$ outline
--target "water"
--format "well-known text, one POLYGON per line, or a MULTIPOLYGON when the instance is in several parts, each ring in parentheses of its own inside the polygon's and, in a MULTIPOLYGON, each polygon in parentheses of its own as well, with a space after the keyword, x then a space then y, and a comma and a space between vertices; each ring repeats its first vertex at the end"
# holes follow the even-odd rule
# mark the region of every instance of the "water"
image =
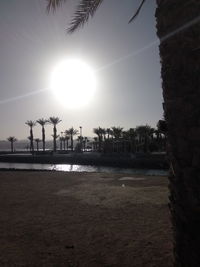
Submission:
POLYGON ((167 176, 168 172, 167 170, 147 169, 138 169, 128 168, 108 167, 101 166, 81 165, 61 164, 51 164, 21 163, 0 163, 0 169, 4 169, 25 170, 47 170, 54 171, 75 172, 90 172, 111 173, 116 173, 131 174, 152 175, 156 175, 167 176))

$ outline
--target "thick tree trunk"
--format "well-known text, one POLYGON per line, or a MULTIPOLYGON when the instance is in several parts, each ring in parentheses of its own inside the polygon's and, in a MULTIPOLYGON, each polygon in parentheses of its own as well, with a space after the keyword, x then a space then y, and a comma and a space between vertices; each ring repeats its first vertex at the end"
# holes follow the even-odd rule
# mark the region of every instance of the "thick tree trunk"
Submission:
POLYGON ((164 110, 168 129, 168 150, 171 167, 170 179, 170 207, 174 232, 174 244, 175 266, 182 267, 200 267, 200 166, 200 21, 199 17, 200 5, 200 0, 157 0, 158 7, 156 12, 157 24, 157 33, 160 40, 160 52, 162 68, 161 73, 163 84, 164 110))

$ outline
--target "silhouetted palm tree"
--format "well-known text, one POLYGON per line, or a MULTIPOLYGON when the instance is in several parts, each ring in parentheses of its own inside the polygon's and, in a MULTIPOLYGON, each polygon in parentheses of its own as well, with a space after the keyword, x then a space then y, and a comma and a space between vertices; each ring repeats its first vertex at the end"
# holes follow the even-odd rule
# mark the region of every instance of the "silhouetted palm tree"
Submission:
POLYGON ((48 121, 49 121, 49 123, 53 125, 53 136, 52 134, 53 140, 53 150, 55 153, 57 149, 56 144, 56 139, 60 136, 58 135, 57 134, 57 130, 56 128, 57 124, 61 122, 61 120, 57 117, 50 117, 48 121))
POLYGON ((85 152, 87 145, 88 139, 89 138, 85 137, 83 139, 83 149, 85 152))
POLYGON ((121 136, 122 138, 122 134, 123 128, 121 127, 112 127, 112 133, 115 139, 117 139, 118 140, 121 136))
POLYGON ((98 149, 100 153, 102 149, 103 134, 103 131, 101 127, 97 127, 99 128, 94 128, 93 131, 98 137, 98 149))
POLYGON ((107 135, 107 139, 110 139, 110 137, 112 134, 112 130, 109 128, 107 128, 106 131, 107 135))
POLYGON ((105 141, 107 132, 105 128, 101 128, 102 139, 105 141))
POLYGON ((42 141, 38 138, 35 138, 36 146, 38 152, 39 150, 39 142, 40 142, 42 141))
MULTIPOLYGON (((198 182, 200 174, 199 168, 200 164, 200 156, 199 136, 200 128, 199 119, 200 115, 199 104, 200 94, 199 89, 200 85, 199 72, 200 51, 199 44, 199 34, 200 20, 199 16, 200 2, 197 0, 156 0, 157 4, 156 15, 156 25, 158 38, 160 39, 160 53, 162 68, 161 72, 164 102, 164 109, 167 126, 167 131, 168 145, 171 169, 169 178, 171 195, 170 200, 170 206, 175 233, 175 266, 182 267, 196 267, 200 265, 200 255, 199 251, 200 237, 199 219, 200 193, 200 186, 198 182)), ((68 32, 72 32, 85 23, 89 17, 93 15, 103 0, 81 0, 68 32)), ((48 8, 54 8, 65 0, 49 0, 48 8)), ((142 0, 138 9, 132 17, 130 21, 134 19, 139 12, 146 0, 142 0)))
POLYGON ((98 139, 97 137, 92 138, 94 139, 93 146, 93 150, 96 151, 97 151, 97 147, 98 139))
POLYGON ((164 151, 166 150, 166 144, 167 128, 166 122, 163 118, 163 120, 159 120, 157 124, 157 128, 156 132, 159 132, 159 134, 161 142, 161 150, 164 151))
POLYGON ((148 152, 149 150, 149 146, 151 134, 151 130, 152 128, 148 125, 140 125, 142 126, 137 126, 135 130, 137 135, 139 136, 139 143, 143 148, 144 152, 148 152))
POLYGON ((44 126, 48 123, 49 123, 49 121, 45 119, 41 118, 43 119, 38 119, 37 122, 38 123, 42 126, 42 139, 43 147, 43 151, 45 151, 45 130, 44 126))
POLYGON ((65 134, 70 136, 71 144, 71 151, 75 150, 74 149, 73 137, 78 134, 78 130, 77 130, 72 127, 71 128, 70 127, 68 131, 67 129, 65 133, 67 133, 65 134))
POLYGON ((136 135, 137 135, 135 130, 134 128, 130 128, 127 132, 127 139, 130 140, 130 150, 133 154, 135 151, 135 145, 136 147, 135 143, 136 139, 135 141, 136 137, 136 135))
POLYGON ((112 131, 112 134, 114 138, 115 139, 111 141, 113 141, 113 151, 118 152, 120 152, 122 144, 122 140, 120 141, 118 140, 122 137, 122 133, 123 129, 122 127, 113 127, 115 126, 111 127, 112 131))
POLYGON ((34 152, 34 148, 33 139, 34 141, 33 132, 33 128, 36 124, 36 122, 31 120, 29 120, 24 123, 30 127, 30 139, 29 137, 30 143, 30 151, 33 152, 34 152))
POLYGON ((63 150, 64 137, 62 136, 59 137, 60 145, 60 150, 63 150))
MULTIPOLYGON (((69 141, 70 137, 67 135, 64 137, 66 142, 66 148, 68 152, 69 145, 69 141)), ((64 144, 64 150, 65 148, 65 142, 64 144)))
POLYGON ((10 142, 11 146, 11 151, 13 154, 14 150, 14 142, 18 141, 17 140, 14 136, 11 136, 6 139, 10 142))

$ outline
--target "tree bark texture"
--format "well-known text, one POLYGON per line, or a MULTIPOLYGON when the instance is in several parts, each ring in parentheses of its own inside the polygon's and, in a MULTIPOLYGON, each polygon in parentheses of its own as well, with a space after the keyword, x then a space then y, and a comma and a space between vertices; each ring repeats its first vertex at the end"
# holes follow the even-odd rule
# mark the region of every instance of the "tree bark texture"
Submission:
POLYGON ((169 179, 170 199, 170 208, 174 233, 174 251, 175 261, 174 266, 179 267, 200 267, 200 21, 199 17, 200 13, 200 0, 157 0, 157 8, 156 12, 157 26, 157 34, 160 40, 160 54, 162 67, 161 72, 164 102, 164 112, 168 130, 168 152, 171 168, 169 179))

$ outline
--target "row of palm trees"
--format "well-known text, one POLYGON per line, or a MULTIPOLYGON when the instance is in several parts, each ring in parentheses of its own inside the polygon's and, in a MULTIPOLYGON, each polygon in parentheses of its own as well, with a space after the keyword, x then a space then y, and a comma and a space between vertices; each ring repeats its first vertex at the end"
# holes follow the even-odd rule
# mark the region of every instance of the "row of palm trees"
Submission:
MULTIPOLYGON (((60 137, 60 139, 61 145, 63 141, 64 143, 64 148, 65 146, 65 141, 67 141, 67 148, 68 146, 68 141, 70 138, 71 144, 71 150, 75 149, 74 148, 73 140, 73 136, 78 134, 78 130, 77 130, 72 127, 65 131, 65 136, 62 136, 63 132, 61 132, 61 136, 57 134, 57 124, 59 124, 62 120, 58 117, 50 117, 49 119, 45 119, 43 118, 36 121, 29 120, 24 123, 30 127, 30 136, 28 137, 30 141, 30 151, 33 152, 34 152, 34 147, 33 142, 34 144, 33 131, 33 127, 36 126, 37 122, 42 128, 42 136, 43 150, 44 152, 46 148, 45 147, 46 140, 45 139, 45 125, 50 124, 54 125, 53 126, 53 135, 52 133, 53 141, 53 151, 56 152, 57 148, 57 138, 60 137)), ((41 140, 37 138, 35 140, 37 144, 37 151, 38 149, 38 145, 40 141, 41 140)))
POLYGON ((164 124, 164 121, 158 121, 157 128, 153 128, 148 125, 142 125, 135 128, 131 128, 128 130, 124 131, 122 127, 100 128, 102 127, 94 128, 93 132, 98 136, 94 138, 94 149, 100 152, 104 151, 105 152, 132 152, 130 153, 141 152, 158 151, 165 150, 166 138, 166 130, 160 126, 164 124))
MULTIPOLYGON (((74 136, 80 134, 77 139, 76 150, 84 151, 88 148, 93 148, 94 151, 105 152, 131 152, 129 153, 141 152, 158 151, 165 150, 165 139, 166 129, 164 128, 165 122, 160 120, 155 129, 148 125, 142 125, 135 128, 131 128, 125 131, 122 127, 117 127, 105 128, 99 127, 93 129, 93 133, 97 135, 97 137, 94 137, 92 142, 88 137, 82 137, 82 127, 80 127, 80 132, 72 127, 67 130, 63 131, 59 136, 57 133, 57 126, 61 121, 61 119, 57 117, 51 117, 48 119, 39 119, 35 121, 31 120, 26 121, 25 124, 30 127, 30 134, 28 138, 30 143, 29 147, 31 152, 34 152, 34 141, 36 142, 36 146, 37 152, 39 149, 39 143, 42 141, 42 150, 45 151, 46 149, 45 131, 45 127, 48 123, 53 125, 53 151, 56 152, 57 148, 57 140, 59 137, 60 145, 60 151, 64 150, 65 151, 70 149, 72 152, 74 149, 74 136), (42 128, 42 140, 38 138, 34 138, 33 129, 38 123, 42 128), (90 140, 90 146, 87 145, 90 140), (70 140, 70 146, 68 145, 70 140)), ((14 152, 14 144, 17 140, 14 136, 10 136, 7 140, 11 143, 11 152, 14 152)))

